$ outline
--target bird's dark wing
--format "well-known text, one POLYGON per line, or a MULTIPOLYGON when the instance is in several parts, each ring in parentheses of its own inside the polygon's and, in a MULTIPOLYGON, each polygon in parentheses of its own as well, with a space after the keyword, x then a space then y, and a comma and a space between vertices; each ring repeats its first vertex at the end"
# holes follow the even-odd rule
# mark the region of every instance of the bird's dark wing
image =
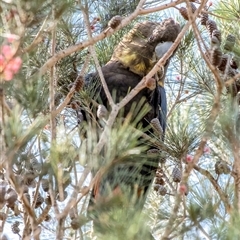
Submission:
POLYGON ((162 126, 163 132, 164 134, 166 129, 166 124, 167 108, 167 102, 166 93, 164 87, 160 86, 158 86, 157 89, 159 93, 159 117, 160 125, 162 126))
MULTIPOLYGON (((123 98, 141 81, 142 77, 130 71, 121 63, 117 61, 113 61, 102 67, 102 71, 109 90, 113 96, 115 103, 119 102, 123 98)), ((143 117, 142 122, 143 127, 147 127, 152 118, 158 117, 158 108, 156 104, 158 100, 154 101, 153 99, 156 94, 159 93, 155 90, 150 90, 146 88, 142 90, 124 107, 123 116, 126 116, 131 110, 133 103, 141 103, 148 106, 149 110, 147 114, 143 117)), ((93 97, 97 102, 102 104, 109 109, 109 104, 104 90, 101 85, 99 75, 96 73, 88 75, 86 79, 86 83, 87 87, 91 87, 93 83, 99 87, 94 91, 95 95, 93 97)))

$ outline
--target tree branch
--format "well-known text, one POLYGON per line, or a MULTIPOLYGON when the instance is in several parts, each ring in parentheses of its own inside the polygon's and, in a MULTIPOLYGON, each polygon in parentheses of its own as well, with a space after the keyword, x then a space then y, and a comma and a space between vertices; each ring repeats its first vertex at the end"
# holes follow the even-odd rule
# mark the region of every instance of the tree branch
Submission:
POLYGON ((214 188, 219 195, 219 196, 223 202, 226 210, 228 213, 232 210, 231 203, 230 205, 229 200, 227 194, 226 195, 224 191, 222 191, 222 190, 218 184, 217 180, 215 179, 214 178, 210 172, 196 165, 194 165, 194 169, 199 172, 206 177, 207 177, 212 184, 214 188))

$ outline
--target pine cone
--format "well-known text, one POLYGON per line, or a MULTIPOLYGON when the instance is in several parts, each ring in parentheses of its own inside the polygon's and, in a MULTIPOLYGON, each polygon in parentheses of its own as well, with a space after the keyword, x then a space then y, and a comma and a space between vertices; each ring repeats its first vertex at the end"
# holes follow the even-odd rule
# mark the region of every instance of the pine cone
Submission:
POLYGON ((227 163, 224 163, 223 169, 223 173, 226 174, 230 174, 231 170, 227 163))
POLYGON ((235 59, 231 59, 230 64, 230 66, 234 69, 238 69, 238 64, 236 60, 235 59))
POLYGON ((20 223, 17 221, 15 221, 11 226, 12 232, 15 234, 19 234, 20 230, 19 227, 20 223))
POLYGON ((225 46, 224 44, 224 49, 228 51, 232 51, 232 50, 234 46, 236 41, 236 37, 233 35, 229 34, 226 39, 225 46))
POLYGON ((192 3, 190 3, 191 7, 192 13, 195 13, 196 9, 197 10, 196 6, 192 3))
POLYGON ((232 171, 231 170, 229 166, 226 162, 220 160, 216 162, 215 166, 215 170, 216 174, 220 175, 221 174, 228 174, 232 171))
POLYGON ((206 26, 210 34, 211 37, 213 32, 213 31, 218 29, 217 28, 216 22, 210 19, 206 22, 206 26))
POLYGON ((232 97, 235 97, 238 93, 238 89, 235 83, 232 84, 227 86, 226 85, 227 92, 229 95, 230 93, 232 97))
POLYGON ((49 190, 49 180, 47 179, 42 179, 41 181, 41 185, 44 191, 44 192, 48 192, 49 190))
POLYGON ((161 196, 165 196, 167 194, 167 190, 164 186, 160 185, 158 191, 158 192, 161 196))
POLYGON ((234 77, 237 73, 238 72, 234 69, 230 67, 229 68, 227 74, 229 77, 234 77))
POLYGON ((185 7, 181 7, 179 10, 180 13, 185 20, 189 20, 188 15, 187 9, 185 7))
POLYGON ((155 184, 164 185, 165 183, 163 179, 164 178, 156 177, 155 180, 155 184))
POLYGON ((218 67, 219 70, 223 72, 225 71, 228 60, 228 56, 229 57, 227 54, 223 54, 225 55, 222 55, 221 60, 221 62, 219 66, 218 67))
POLYGON ((17 194, 11 187, 7 192, 6 196, 5 194, 5 198, 7 205, 7 207, 12 208, 13 208, 15 203, 17 199, 17 194))
POLYGON ((47 222, 51 220, 51 216, 49 214, 47 215, 46 216, 44 220, 45 221, 47 222))
POLYGON ((162 134, 163 134, 163 130, 160 123, 158 118, 153 118, 150 123, 151 123, 151 125, 154 131, 154 134, 160 138, 161 138, 162 134))
POLYGON ((214 31, 213 29, 212 36, 212 37, 216 37, 218 40, 220 44, 222 40, 221 36, 221 32, 217 29, 215 29, 214 31))
POLYGON ((158 190, 160 186, 160 184, 154 184, 153 187, 154 191, 158 191, 158 190))
POLYGON ((206 26, 207 24, 208 18, 208 14, 206 13, 202 13, 201 16, 201 20, 200 18, 201 25, 206 26))
MULTIPOLYGON (((39 194, 41 193, 38 193, 35 205, 35 209, 41 206, 44 201, 44 198, 39 194)), ((35 192, 34 193, 33 191, 32 196, 34 199, 35 192)))
POLYGON ((221 63, 222 53, 220 49, 221 48, 216 48, 212 50, 211 58, 211 62, 213 66, 219 66, 221 63))
MULTIPOLYGON (((213 36, 211 38, 211 45, 214 46, 220 46, 220 43, 217 37, 213 36)), ((215 30, 214 29, 214 31, 215 31, 215 30)))
POLYGON ((24 177, 23 182, 24 184, 28 186, 35 187, 35 183, 34 179, 36 178, 36 174, 32 171, 30 171, 26 173, 23 177, 24 177))
MULTIPOLYGON (((186 8, 185 7, 181 7, 179 10, 180 14, 182 15, 185 20, 189 20, 188 12, 186 8)), ((193 3, 190 3, 192 12, 193 14, 195 12, 197 8, 196 7, 193 3)))
POLYGON ((215 164, 215 170, 216 174, 221 175, 219 174, 223 174, 223 166, 221 161, 217 161, 215 164))
POLYGON ((81 75, 79 75, 74 83, 75 90, 76 92, 80 92, 82 89, 84 85, 84 77, 81 75))
POLYGON ((112 28, 113 29, 117 28, 120 24, 122 20, 122 17, 118 15, 114 16, 108 23, 108 26, 112 28))
POLYGON ((179 168, 177 167, 175 167, 172 172, 172 177, 174 182, 180 182, 182 178, 182 174, 179 168))
POLYGON ((160 168, 158 168, 156 172, 156 177, 158 177, 162 178, 164 175, 163 174, 163 170, 160 168))
POLYGON ((78 218, 74 218, 70 221, 72 222, 70 223, 72 228, 75 230, 79 229, 81 226, 80 222, 78 218))
POLYGON ((38 162, 36 158, 33 158, 30 160, 31 168, 35 173, 35 171, 40 172, 42 169, 42 165, 38 162))
POLYGON ((159 161, 160 164, 165 164, 166 162, 166 156, 161 156, 160 154, 159 161))

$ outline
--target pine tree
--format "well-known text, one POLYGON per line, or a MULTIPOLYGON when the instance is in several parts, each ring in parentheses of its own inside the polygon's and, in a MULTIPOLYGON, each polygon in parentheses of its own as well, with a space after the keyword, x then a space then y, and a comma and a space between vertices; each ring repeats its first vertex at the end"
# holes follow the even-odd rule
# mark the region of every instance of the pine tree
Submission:
MULTIPOLYGON (((30 236, 36 239, 48 239, 50 233, 57 239, 71 238, 76 239, 121 239, 151 239, 150 233, 157 239, 237 239, 239 235, 240 188, 239 181, 240 172, 239 148, 239 72, 238 68, 240 59, 239 1, 222 1, 213 4, 206 1, 174 1, 167 4, 162 1, 129 1, 125 0, 107 1, 52 1, 20 1, 15 2, 7 1, 0 1, 1 26, 0 79, 0 173, 1 239, 12 239, 15 235, 27 240, 30 236), (139 103, 134 109, 135 122, 130 121, 130 116, 124 119, 114 117, 114 111, 103 109, 96 110, 97 103, 91 97, 97 94, 95 85, 88 89, 84 89, 84 76, 102 66, 111 58, 114 49, 124 34, 130 30, 136 22, 147 20, 158 20, 170 16, 177 18, 182 28, 180 35, 181 41, 168 69, 165 81, 168 103, 167 128, 163 143, 159 141, 159 135, 144 135, 143 144, 138 144, 145 130, 135 124, 148 110, 139 103), (131 158, 133 163, 144 164, 145 159, 150 156, 160 163, 143 211, 135 208, 137 194, 126 191, 124 195, 114 195, 88 208, 89 198, 93 184, 107 171, 113 169, 115 164, 126 164, 126 159, 131 158), (110 20, 117 15, 121 17, 120 24, 116 27, 110 20), (83 108, 91 120, 82 125, 83 108), (11 224, 12 233, 5 233, 6 224, 11 224), (149 144, 154 150, 147 152, 149 144), (92 233, 92 219, 95 228, 92 233)), ((115 172, 113 177, 117 179, 119 173, 115 172)))

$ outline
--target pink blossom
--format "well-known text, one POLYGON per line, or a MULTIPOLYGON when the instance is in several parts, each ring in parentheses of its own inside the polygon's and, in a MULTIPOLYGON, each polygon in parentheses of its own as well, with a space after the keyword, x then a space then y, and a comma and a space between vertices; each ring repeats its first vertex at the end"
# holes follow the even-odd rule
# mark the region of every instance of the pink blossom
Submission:
POLYGON ((3 64, 5 60, 4 56, 0 54, 0 65, 2 65, 3 64))
POLYGON ((181 75, 177 75, 176 78, 176 80, 180 81, 181 79, 181 75))
POLYGON ((4 68, 5 64, 5 60, 4 56, 0 54, 0 72, 2 72, 4 68))
POLYGON ((16 57, 16 58, 11 59, 8 64, 7 67, 9 69, 15 74, 19 71, 20 68, 22 63, 22 59, 20 57, 16 57))
POLYGON ((13 79, 13 74, 14 76, 13 72, 7 69, 4 69, 4 80, 9 81, 13 79))
POLYGON ((179 189, 178 189, 180 194, 181 194, 184 195, 182 194, 187 195, 188 193, 188 186, 185 184, 180 184, 179 189))
POLYGON ((12 58, 14 54, 11 47, 9 45, 5 45, 1 47, 1 52, 4 56, 6 59, 11 59, 12 58))
POLYGON ((17 38, 13 35, 11 34, 7 37, 7 41, 10 43, 14 42, 16 39, 17 38))
POLYGON ((211 0, 208 4, 210 6, 214 5, 213 4, 211 0))
POLYGON ((48 124, 46 125, 45 125, 44 129, 47 130, 51 129, 50 128, 50 125, 48 124))
POLYGON ((189 154, 186 156, 186 163, 189 163, 193 161, 193 156, 189 154))
POLYGON ((207 146, 204 147, 204 152, 205 154, 209 154, 211 151, 211 149, 207 146))

